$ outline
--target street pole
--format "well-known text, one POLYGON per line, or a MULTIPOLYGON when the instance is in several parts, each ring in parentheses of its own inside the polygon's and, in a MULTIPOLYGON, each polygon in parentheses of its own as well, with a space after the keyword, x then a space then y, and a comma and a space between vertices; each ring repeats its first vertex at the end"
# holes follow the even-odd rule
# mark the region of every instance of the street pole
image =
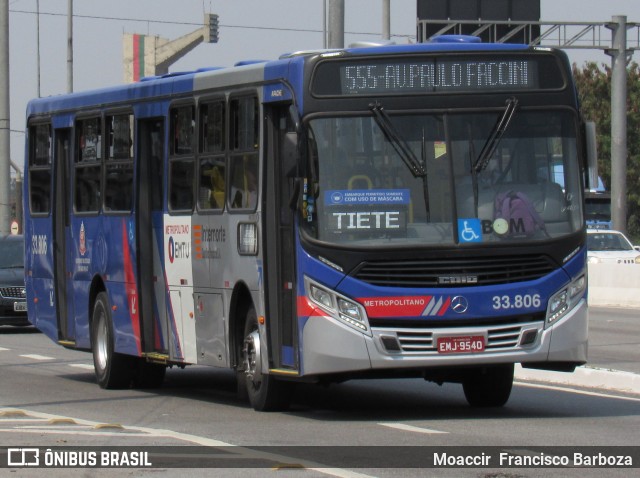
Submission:
POLYGON ((329 0, 329 34, 328 49, 339 49, 344 48, 344 31, 345 7, 344 0, 329 0))
POLYGON ((327 49, 327 0, 323 0, 323 49, 327 49))
POLYGON ((39 22, 40 15, 39 0, 36 0, 36 22, 37 26, 36 31, 37 66, 37 97, 40 98, 41 96, 41 74, 40 67, 41 69, 40 52, 40 20, 39 22))
POLYGON ((391 36, 390 27, 390 0, 382 0, 382 40, 390 40, 391 36))
POLYGON ((627 16, 612 16, 612 23, 608 26, 613 32, 612 48, 606 52, 612 59, 611 96, 611 211, 612 227, 626 234, 627 226, 627 201, 626 197, 627 189, 626 175, 627 153, 627 114, 626 110, 627 98, 627 53, 626 49, 627 41, 627 16))
POLYGON ((72 94, 73 90, 73 19, 72 21, 73 13, 73 0, 68 0, 67 30, 68 35, 67 42, 67 92, 72 94))
POLYGON ((10 83, 9 78, 9 9, 8 0, 0 0, 0 235, 5 235, 10 232, 11 212, 9 203, 10 199, 10 112, 9 89, 10 83))

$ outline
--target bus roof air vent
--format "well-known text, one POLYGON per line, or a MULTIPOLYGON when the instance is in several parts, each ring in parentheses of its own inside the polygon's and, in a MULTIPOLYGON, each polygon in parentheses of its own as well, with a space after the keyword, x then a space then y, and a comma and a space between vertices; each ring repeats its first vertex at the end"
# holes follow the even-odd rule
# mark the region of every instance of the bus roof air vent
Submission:
POLYGON ((170 78, 187 75, 193 73, 193 71, 179 71, 175 72, 171 72, 161 75, 160 78, 170 78))
POLYGON ((219 66, 216 66, 212 67, 205 67, 199 68, 194 72, 198 73, 202 73, 205 72, 221 70, 221 69, 225 69, 225 67, 219 66))
POLYGON ((243 60, 234 64, 235 67, 250 65, 262 63, 266 63, 268 61, 266 60, 243 60))
POLYGON ((392 41, 357 41, 349 45, 349 48, 360 48, 377 47, 395 45, 396 43, 392 41))
POLYGON ((317 49, 315 50, 303 50, 286 53, 279 56, 280 60, 288 59, 296 57, 316 55, 320 55, 324 57, 331 56, 336 56, 344 54, 344 51, 341 49, 317 49))
POLYGON ((476 36, 468 35, 439 35, 431 38, 430 42, 435 43, 481 43, 481 38, 476 36))

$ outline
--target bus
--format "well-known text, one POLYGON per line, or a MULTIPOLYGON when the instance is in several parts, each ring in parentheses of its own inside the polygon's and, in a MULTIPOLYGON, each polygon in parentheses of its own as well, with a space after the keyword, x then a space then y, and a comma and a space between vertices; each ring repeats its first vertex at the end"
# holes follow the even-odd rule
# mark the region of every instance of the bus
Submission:
POLYGON ((330 384, 352 379, 414 377, 437 383, 459 383, 471 407, 498 407, 508 402, 515 366, 570 372, 587 360, 586 245, 583 206, 586 169, 585 134, 567 56, 559 50, 521 45, 483 44, 474 38, 455 36, 423 44, 390 45, 288 53, 273 61, 249 61, 223 67, 145 78, 136 83, 32 100, 26 110, 25 216, 26 282, 29 321, 60 346, 92 353, 97 383, 103 388, 159 388, 168 367, 207 366, 229 369, 238 378, 238 391, 257 411, 288 409, 296 383, 330 384), (555 178, 558 160, 563 164, 562 186, 555 178))

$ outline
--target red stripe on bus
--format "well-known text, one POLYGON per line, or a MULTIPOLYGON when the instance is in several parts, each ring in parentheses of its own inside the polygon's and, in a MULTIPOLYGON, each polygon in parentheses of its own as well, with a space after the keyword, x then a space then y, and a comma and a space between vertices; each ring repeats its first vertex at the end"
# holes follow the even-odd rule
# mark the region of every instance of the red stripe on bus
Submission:
POLYGON ((133 269, 133 263, 129 246, 127 234, 127 226, 124 220, 122 222, 122 245, 124 268, 126 289, 129 314, 139 356, 141 353, 141 340, 139 314, 139 304, 137 286, 133 269))

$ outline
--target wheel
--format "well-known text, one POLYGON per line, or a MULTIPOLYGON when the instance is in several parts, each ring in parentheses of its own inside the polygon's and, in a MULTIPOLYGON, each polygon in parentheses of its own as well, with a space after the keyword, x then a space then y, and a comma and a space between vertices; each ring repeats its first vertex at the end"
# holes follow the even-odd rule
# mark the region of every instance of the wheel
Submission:
POLYGON ((469 404, 473 407, 501 407, 508 401, 512 388, 514 372, 514 364, 503 365, 487 367, 471 371, 467 377, 463 380, 463 388, 465 396, 469 404))
POLYGON ((136 357, 132 357, 114 352, 114 342, 112 320, 106 292, 100 292, 97 297, 92 316, 91 333, 91 341, 96 379, 101 388, 112 389, 128 388, 133 378, 136 357))
POLYGON ((167 366, 163 364, 148 362, 143 358, 139 358, 135 372, 134 383, 135 388, 148 389, 160 388, 163 384, 167 366))
POLYGON ((256 411, 275 411, 288 409, 293 389, 293 383, 279 380, 272 375, 262 373, 261 342, 258 327, 258 322, 255 310, 252 306, 246 314, 244 333, 244 338, 242 346, 240 368, 238 376, 239 380, 239 394, 246 390, 250 403, 256 411))

